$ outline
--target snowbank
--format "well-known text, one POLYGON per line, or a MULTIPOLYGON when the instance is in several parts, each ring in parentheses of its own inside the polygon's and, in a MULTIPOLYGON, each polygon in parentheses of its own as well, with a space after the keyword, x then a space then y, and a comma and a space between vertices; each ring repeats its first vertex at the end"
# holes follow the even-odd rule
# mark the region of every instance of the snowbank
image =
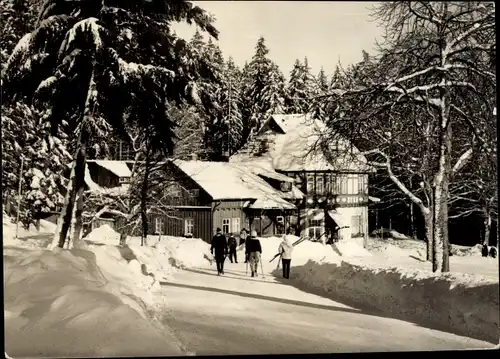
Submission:
MULTIPOLYGON (((202 240, 197 238, 190 238, 167 236, 148 236, 147 241, 147 247, 153 248, 162 261, 166 260, 172 267, 179 268, 187 267, 188 268, 201 267, 209 262, 207 260, 212 258, 210 251, 210 245, 202 240)), ((129 237, 127 240, 127 244, 135 253, 146 247, 140 247, 140 237, 129 237)))
MULTIPOLYGON (((339 259, 336 263, 319 263, 310 260, 303 266, 293 267, 291 271, 291 279, 309 288, 332 294, 339 298, 366 308, 371 307, 394 316, 435 324, 458 334, 498 343, 498 324, 499 286, 498 279, 479 275, 467 274, 456 274, 437 275, 425 270, 392 268, 385 263, 378 265, 364 263, 365 259, 350 258, 346 260, 339 259)), ((277 270, 274 274, 279 277, 281 273, 277 270)))
POLYGON ((369 257, 373 255, 371 253, 360 245, 355 239, 349 239, 347 240, 343 240, 336 242, 333 246, 340 252, 343 257, 369 257))
POLYGON ((105 224, 97 228, 90 232, 87 236, 82 239, 88 243, 110 245, 119 245, 120 238, 120 234, 113 230, 109 225, 105 224))
POLYGON ((184 354, 173 336, 153 321, 147 319, 146 307, 141 301, 137 283, 139 277, 112 247, 100 246, 95 254, 89 251, 80 249, 55 251, 8 247, 4 247, 5 339, 6 352, 13 357, 33 357, 37 356, 58 357, 177 355, 184 354))
POLYGON ((3 211, 3 233, 2 233, 4 245, 9 245, 26 248, 45 248, 51 243, 52 237, 50 234, 55 233, 56 225, 50 222, 44 220, 40 220, 39 231, 33 224, 26 230, 19 222, 18 233, 19 238, 15 238, 16 234, 16 225, 8 215, 3 211))

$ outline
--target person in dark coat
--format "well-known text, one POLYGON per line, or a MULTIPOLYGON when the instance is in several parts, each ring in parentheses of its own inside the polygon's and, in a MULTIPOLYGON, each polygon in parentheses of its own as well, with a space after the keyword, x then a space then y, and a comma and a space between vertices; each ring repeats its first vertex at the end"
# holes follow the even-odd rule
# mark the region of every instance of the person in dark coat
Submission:
POLYGON ((224 274, 224 262, 227 255, 227 244, 226 237, 222 233, 221 229, 217 228, 215 236, 212 238, 211 247, 211 252, 213 256, 214 254, 217 266, 218 275, 224 274))
MULTIPOLYGON (((245 244, 248 235, 248 231, 246 229, 242 229, 240 233, 240 241, 239 245, 241 246, 241 245, 245 244)), ((244 263, 246 263, 248 262, 248 258, 246 252, 245 253, 245 259, 244 263)))
POLYGON ((252 230, 250 238, 246 242, 246 251, 250 265, 251 271, 251 276, 253 277, 258 276, 258 266, 262 252, 260 241, 256 238, 257 234, 255 230, 252 230))
POLYGON ((482 250, 482 257, 488 257, 488 246, 484 244, 483 243, 482 250))
POLYGON ((489 256, 493 258, 496 258, 497 254, 497 250, 496 247, 494 247, 492 246, 489 251, 489 256))
POLYGON ((229 255, 229 257, 232 264, 233 262, 233 256, 234 258, 234 262, 237 263, 237 252, 236 254, 237 243, 236 238, 234 234, 231 234, 228 239, 229 255))

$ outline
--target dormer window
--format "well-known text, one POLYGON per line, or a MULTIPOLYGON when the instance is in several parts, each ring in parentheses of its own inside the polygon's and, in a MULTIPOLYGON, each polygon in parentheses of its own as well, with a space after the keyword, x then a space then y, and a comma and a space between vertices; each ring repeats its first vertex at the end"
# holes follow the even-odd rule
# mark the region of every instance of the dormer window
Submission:
POLYGON ((292 189, 292 183, 290 182, 281 182, 280 184, 280 188, 282 192, 290 192, 292 189))

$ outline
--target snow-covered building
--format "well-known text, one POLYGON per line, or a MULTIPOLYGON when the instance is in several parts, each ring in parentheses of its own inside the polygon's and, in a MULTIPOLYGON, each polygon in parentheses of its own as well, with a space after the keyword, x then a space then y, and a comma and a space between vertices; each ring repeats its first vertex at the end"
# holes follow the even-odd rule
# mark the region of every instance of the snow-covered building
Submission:
POLYGON ((368 232, 368 174, 374 170, 368 165, 365 157, 348 140, 338 137, 325 144, 321 135, 326 129, 324 123, 302 114, 293 115, 273 115, 266 121, 253 139, 229 159, 230 163, 254 169, 254 173, 259 174, 259 169, 265 169, 266 173, 277 173, 293 179, 293 184, 306 195, 294 202, 297 209, 295 218, 292 222, 300 232, 318 238, 324 233, 329 234, 332 229, 339 227, 338 235, 342 240, 354 237, 366 237, 368 232))
POLYGON ((172 211, 169 215, 157 215, 154 219, 156 230, 169 235, 189 235, 209 241, 217 227, 221 228, 224 233, 239 233, 242 228, 256 228, 260 234, 274 234, 283 233, 291 218, 297 211, 294 202, 303 197, 303 193, 293 185, 293 180, 288 177, 272 171, 268 171, 226 162, 190 161, 175 160, 170 163, 175 184, 171 191, 169 200, 172 211), (264 212, 266 220, 262 220, 264 212))

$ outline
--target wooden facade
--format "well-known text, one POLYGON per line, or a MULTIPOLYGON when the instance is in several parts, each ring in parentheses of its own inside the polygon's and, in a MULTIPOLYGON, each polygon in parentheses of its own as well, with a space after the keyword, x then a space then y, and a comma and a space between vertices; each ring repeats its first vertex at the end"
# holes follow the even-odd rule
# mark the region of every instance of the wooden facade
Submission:
POLYGON ((87 166, 91 175, 93 181, 100 186, 106 188, 110 188, 120 186, 119 177, 112 172, 108 170, 94 162, 87 162, 87 166))

